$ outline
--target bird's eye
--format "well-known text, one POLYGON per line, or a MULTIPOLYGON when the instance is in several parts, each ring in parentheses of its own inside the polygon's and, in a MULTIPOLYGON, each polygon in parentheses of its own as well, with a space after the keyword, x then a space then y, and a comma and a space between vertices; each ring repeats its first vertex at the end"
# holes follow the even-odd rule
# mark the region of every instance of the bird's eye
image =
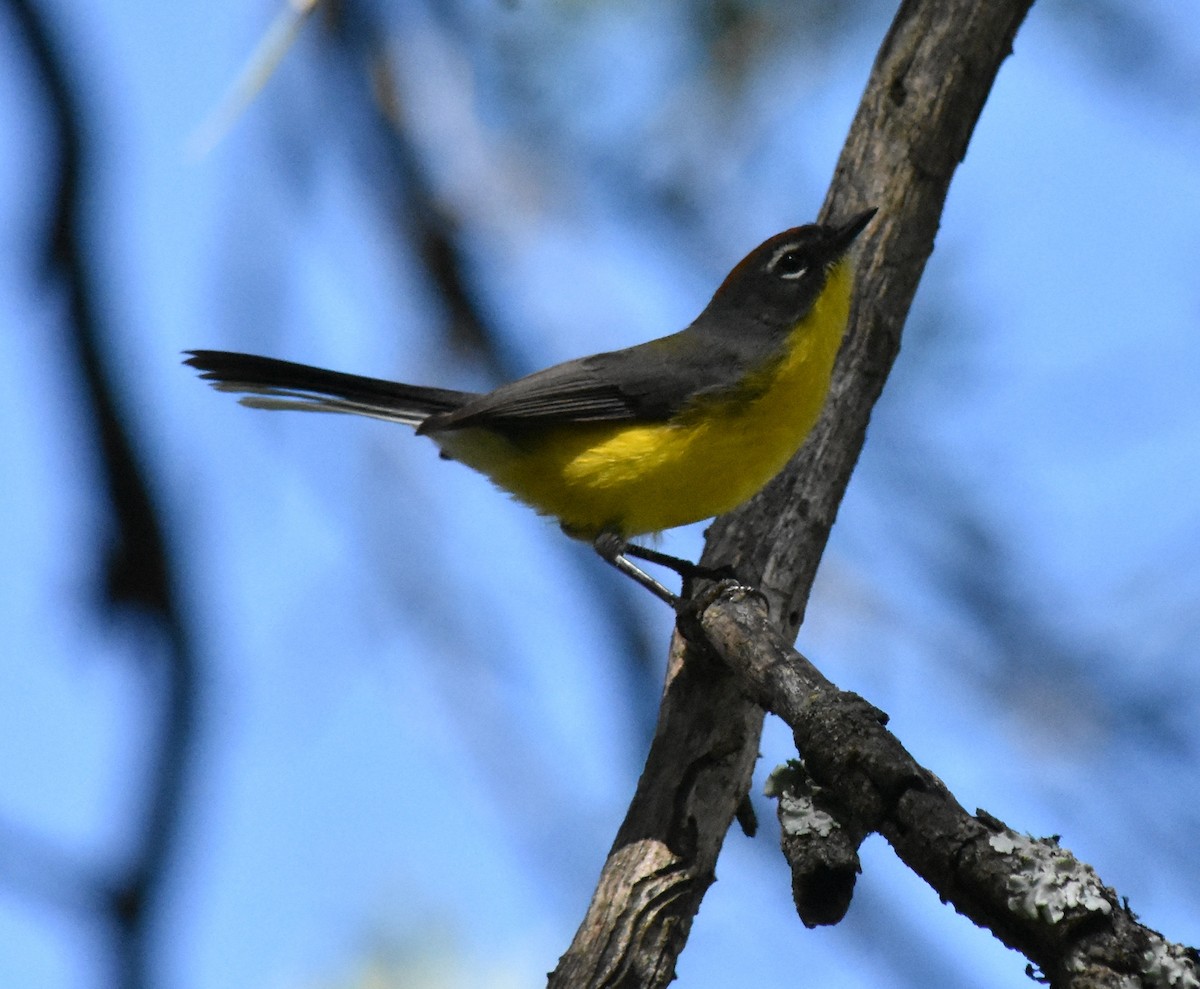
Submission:
POLYGON ((798 278, 806 272, 808 266, 806 257, 799 250, 791 249, 781 254, 776 260, 774 266, 774 271, 783 277, 793 279, 798 278))

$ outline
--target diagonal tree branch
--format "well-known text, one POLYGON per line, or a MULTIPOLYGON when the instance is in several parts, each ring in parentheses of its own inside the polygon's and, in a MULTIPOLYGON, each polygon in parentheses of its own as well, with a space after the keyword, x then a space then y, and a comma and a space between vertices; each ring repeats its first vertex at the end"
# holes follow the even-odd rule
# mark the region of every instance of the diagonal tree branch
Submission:
MULTIPOLYGON (((1032 0, 904 0, 880 49, 821 214, 826 219, 875 205, 881 212, 863 239, 850 331, 840 354, 825 412, 801 454, 760 496, 712 526, 704 563, 732 563, 741 575, 762 585, 777 625, 787 640, 795 637, 822 551, 864 439, 869 416, 899 349, 901 330, 934 239, 946 192, 995 78, 1032 0)), ((764 715, 726 668, 702 661, 677 634, 672 645, 658 726, 638 788, 606 862, 586 916, 549 982, 550 986, 663 986, 670 980, 704 892, 714 879, 715 862, 726 832, 748 791, 764 715)))

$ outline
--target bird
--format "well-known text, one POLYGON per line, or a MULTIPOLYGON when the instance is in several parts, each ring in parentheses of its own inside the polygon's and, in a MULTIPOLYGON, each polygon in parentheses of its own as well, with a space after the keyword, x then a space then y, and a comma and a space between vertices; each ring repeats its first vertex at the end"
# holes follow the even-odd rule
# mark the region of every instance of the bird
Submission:
POLYGON ((878 210, 869 208, 840 223, 814 223, 788 229, 762 242, 731 270, 697 318, 682 331, 637 345, 566 361, 481 393, 387 381, 252 354, 202 349, 186 351, 186 362, 219 391, 238 394, 243 405, 258 409, 347 413, 404 424, 437 443, 443 457, 469 466, 539 513, 555 519, 568 536, 590 542, 600 557, 675 608, 682 599, 631 561, 630 557, 669 567, 685 579, 712 575, 703 568, 632 540, 725 513, 756 495, 801 447, 820 414, 849 317, 853 278, 850 247, 878 210))

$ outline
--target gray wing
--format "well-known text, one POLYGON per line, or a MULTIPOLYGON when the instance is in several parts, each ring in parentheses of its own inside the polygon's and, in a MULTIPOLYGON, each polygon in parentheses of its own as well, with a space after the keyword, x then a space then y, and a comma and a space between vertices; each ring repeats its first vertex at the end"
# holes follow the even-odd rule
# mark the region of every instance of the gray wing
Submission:
POLYGON ((423 433, 477 426, 516 427, 548 422, 666 421, 699 395, 715 395, 734 386, 747 369, 745 350, 693 328, 624 350, 603 353, 550 367, 481 395, 455 410, 429 417, 418 430, 423 433))

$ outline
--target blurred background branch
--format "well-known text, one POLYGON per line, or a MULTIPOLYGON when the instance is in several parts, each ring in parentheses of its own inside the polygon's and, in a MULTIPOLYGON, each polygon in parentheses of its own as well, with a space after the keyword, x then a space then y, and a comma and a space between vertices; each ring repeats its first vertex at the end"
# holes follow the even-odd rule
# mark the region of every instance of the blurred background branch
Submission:
POLYGON ((43 194, 46 218, 38 250, 32 252, 46 293, 60 295, 67 357, 79 392, 81 421, 88 425, 86 460, 94 464, 98 482, 92 493, 99 502, 91 552, 99 561, 92 588, 94 606, 123 642, 124 658, 140 675, 151 727, 142 743, 145 761, 144 779, 134 787, 142 793, 126 824, 129 849, 124 862, 78 868, 48 844, 8 828, 3 836, 10 867, 38 877, 22 884, 47 894, 56 905, 71 901, 94 911, 110 943, 115 986, 132 989, 158 984, 152 968, 151 924, 158 920, 166 884, 170 882, 187 793, 197 725, 199 674, 189 632, 174 589, 178 574, 163 534, 163 518, 146 477, 140 438, 116 394, 112 374, 114 334, 106 327, 94 261, 101 237, 92 229, 93 214, 88 210, 95 150, 82 86, 71 77, 69 48, 59 40, 43 10, 31 0, 9 0, 7 5, 39 86, 56 161, 43 194))

